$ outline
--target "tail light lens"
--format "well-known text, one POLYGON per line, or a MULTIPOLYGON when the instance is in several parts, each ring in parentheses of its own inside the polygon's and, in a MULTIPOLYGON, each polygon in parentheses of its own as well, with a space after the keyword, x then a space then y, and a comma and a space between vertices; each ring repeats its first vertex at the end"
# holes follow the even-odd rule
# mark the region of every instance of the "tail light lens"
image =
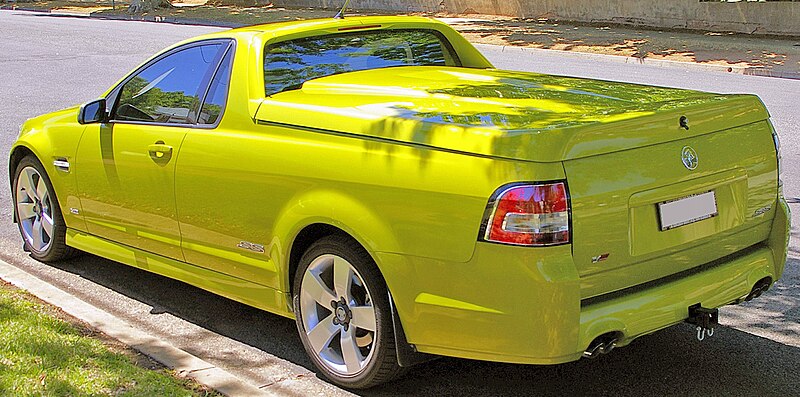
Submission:
POLYGON ((555 182, 542 184, 518 185, 502 188, 494 200, 490 201, 484 223, 485 232, 482 236, 483 240, 498 243, 529 246, 543 246, 570 243, 570 209, 566 182, 555 182))

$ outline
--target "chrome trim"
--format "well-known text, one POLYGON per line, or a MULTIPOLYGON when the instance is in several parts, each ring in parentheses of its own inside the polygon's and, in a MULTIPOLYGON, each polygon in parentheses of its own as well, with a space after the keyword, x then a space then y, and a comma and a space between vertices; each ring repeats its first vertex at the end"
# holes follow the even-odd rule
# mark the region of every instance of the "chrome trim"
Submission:
POLYGON ((245 241, 241 241, 237 246, 239 248, 259 253, 264 253, 265 249, 263 245, 253 243, 245 241))
POLYGON ((57 169, 68 173, 70 170, 70 164, 68 160, 64 159, 57 159, 53 161, 53 166, 57 169))
POLYGON ((772 205, 767 205, 767 206, 757 209, 753 214, 753 218, 763 215, 768 212, 772 209, 772 205))
POLYGON ((683 164, 686 168, 690 170, 694 170, 698 167, 699 163, 699 159, 697 154, 695 150, 690 146, 684 146, 681 151, 681 160, 683 164))

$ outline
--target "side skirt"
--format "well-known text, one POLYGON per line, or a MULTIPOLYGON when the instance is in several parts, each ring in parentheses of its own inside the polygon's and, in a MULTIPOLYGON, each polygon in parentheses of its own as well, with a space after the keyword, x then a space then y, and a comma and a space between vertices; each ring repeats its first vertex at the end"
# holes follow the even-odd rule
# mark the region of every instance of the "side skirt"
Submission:
POLYGON ((108 240, 68 228, 66 238, 67 245, 105 258, 164 276, 178 280, 247 305, 289 318, 294 318, 285 293, 262 285, 183 262, 178 261, 131 247, 112 242, 108 240))

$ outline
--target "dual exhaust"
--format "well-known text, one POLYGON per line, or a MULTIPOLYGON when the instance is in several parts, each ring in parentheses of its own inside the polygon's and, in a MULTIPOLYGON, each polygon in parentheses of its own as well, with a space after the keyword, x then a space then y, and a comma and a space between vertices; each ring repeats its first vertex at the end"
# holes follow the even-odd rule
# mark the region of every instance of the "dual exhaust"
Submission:
MULTIPOLYGON (((690 307, 688 311, 689 316, 686 321, 697 326, 698 332, 698 340, 703 340, 705 335, 711 336, 715 325, 717 325, 718 317, 718 309, 711 309, 703 308, 699 303, 690 307)), ((601 335, 594 339, 583 353, 583 357, 593 359, 611 352, 623 336, 620 332, 610 332, 601 335)), ((750 293, 743 298, 745 302, 759 297, 768 290, 772 283, 771 277, 765 277, 755 283, 750 293)))
POLYGON ((765 292, 768 290, 772 283, 772 279, 769 277, 765 277, 755 283, 750 293, 746 297, 745 295, 744 301, 750 301, 761 296, 765 292))
POLYGON ((599 336, 593 340, 583 354, 583 358, 596 358, 600 356, 611 352, 621 338, 621 334, 617 332, 611 332, 599 336))

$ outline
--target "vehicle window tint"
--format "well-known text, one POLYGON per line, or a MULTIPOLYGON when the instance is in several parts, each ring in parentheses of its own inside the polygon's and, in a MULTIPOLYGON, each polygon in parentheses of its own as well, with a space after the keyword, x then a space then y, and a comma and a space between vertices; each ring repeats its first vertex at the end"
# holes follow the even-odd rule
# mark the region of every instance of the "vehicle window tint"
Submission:
POLYGON ((211 44, 188 48, 172 54, 147 67, 127 82, 122 88, 113 119, 121 120, 184 124, 194 122, 196 109, 199 105, 203 79, 217 57, 217 53, 223 48, 223 44, 211 44))
POLYGON ((378 31, 358 32, 305 38, 276 43, 266 46, 264 64, 265 88, 266 95, 270 95, 283 91, 300 88, 304 82, 312 79, 345 72, 389 67, 418 65, 427 66, 459 66, 448 43, 436 32, 429 30, 376 30, 378 31))
POLYGON ((211 83, 210 87, 198 118, 198 124, 215 124, 224 109, 229 89, 230 74, 233 51, 232 47, 226 54, 211 83))

